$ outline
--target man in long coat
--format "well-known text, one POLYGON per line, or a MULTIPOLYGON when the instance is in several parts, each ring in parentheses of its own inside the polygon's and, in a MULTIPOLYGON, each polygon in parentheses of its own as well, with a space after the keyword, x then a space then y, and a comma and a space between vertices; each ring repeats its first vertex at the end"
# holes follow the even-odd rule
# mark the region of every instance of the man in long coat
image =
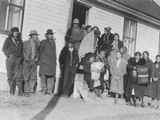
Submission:
POLYGON ((22 64, 23 56, 23 45, 22 40, 20 36, 19 29, 17 27, 13 27, 12 29, 11 27, 11 33, 5 41, 3 47, 3 49, 2 49, 6 57, 7 57, 6 62, 7 74, 9 87, 10 89, 10 94, 13 95, 15 94, 16 86, 17 83, 19 90, 19 95, 22 95, 23 90, 22 89, 22 82, 24 82, 20 80, 20 78, 21 80, 20 75, 21 77, 19 68, 22 68, 22 64), (17 82, 17 76, 19 80, 17 82))
POLYGON ((40 51, 39 60, 40 68, 39 72, 41 80, 41 85, 42 93, 49 94, 53 93, 55 84, 56 70, 56 58, 57 60, 56 53, 56 48, 55 39, 53 35, 54 35, 53 31, 50 29, 48 29, 46 33, 46 39, 41 41, 40 46, 40 51))
POLYGON ((38 34, 36 30, 32 30, 29 35, 30 36, 29 40, 25 41, 23 45, 24 62, 23 63, 24 66, 23 71, 25 83, 24 86, 24 91, 27 93, 31 93, 35 92, 35 88, 37 81, 37 65, 39 54, 39 49, 40 41, 38 39, 38 34))

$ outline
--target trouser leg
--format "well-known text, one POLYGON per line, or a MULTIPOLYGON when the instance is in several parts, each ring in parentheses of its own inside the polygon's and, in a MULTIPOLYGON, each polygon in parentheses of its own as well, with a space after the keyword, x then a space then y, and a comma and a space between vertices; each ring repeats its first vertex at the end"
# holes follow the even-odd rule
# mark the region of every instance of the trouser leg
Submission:
POLYGON ((6 64, 7 72, 8 82, 10 90, 10 94, 14 95, 15 91, 15 87, 16 87, 15 83, 14 74, 15 70, 14 70, 16 66, 15 65, 14 59, 12 60, 11 58, 7 58, 6 64))
POLYGON ((47 80, 47 91, 49 94, 53 93, 55 86, 55 78, 53 77, 49 77, 47 80))
POLYGON ((15 93, 16 87, 16 83, 14 79, 11 81, 10 92, 10 94, 14 95, 15 93))
POLYGON ((30 92, 29 89, 29 80, 28 80, 24 82, 24 91, 26 92, 30 92))
POLYGON ((40 76, 41 82, 41 91, 45 93, 46 93, 47 89, 47 79, 45 75, 41 75, 43 76, 40 76))
POLYGON ((34 86, 35 88, 36 80, 29 80, 30 91, 33 92, 35 91, 34 88, 35 90, 34 86))
POLYGON ((18 81, 16 84, 18 88, 18 95, 21 95, 19 96, 23 95, 23 81, 18 81))

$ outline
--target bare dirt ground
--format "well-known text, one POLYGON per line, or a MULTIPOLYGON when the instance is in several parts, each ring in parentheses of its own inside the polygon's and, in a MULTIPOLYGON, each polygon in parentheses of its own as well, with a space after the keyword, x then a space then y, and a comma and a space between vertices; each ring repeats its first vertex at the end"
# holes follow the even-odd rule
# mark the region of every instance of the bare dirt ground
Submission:
POLYGON ((125 105, 125 102, 121 100, 116 106, 113 102, 113 98, 111 98, 107 97, 100 101, 89 102, 87 103, 79 99, 67 98, 61 98, 49 96, 46 95, 46 96, 38 94, 27 97, 10 96, 5 92, 0 92, 0 120, 160 120, 160 110, 156 110, 146 107, 147 108, 134 107, 125 105))

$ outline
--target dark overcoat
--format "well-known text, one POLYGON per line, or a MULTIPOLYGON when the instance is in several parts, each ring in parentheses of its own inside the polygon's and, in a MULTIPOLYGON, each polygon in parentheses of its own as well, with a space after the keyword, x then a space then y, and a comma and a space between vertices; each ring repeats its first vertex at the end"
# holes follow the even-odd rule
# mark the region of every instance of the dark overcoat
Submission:
POLYGON ((134 77, 133 74, 133 70, 137 68, 136 67, 139 65, 143 65, 144 67, 145 63, 145 60, 144 59, 140 59, 137 63, 135 59, 136 58, 130 58, 128 62, 128 63, 127 69, 128 73, 129 78, 128 76, 127 86, 126 95, 127 97, 131 96, 133 91, 132 91, 134 88, 134 95, 137 97, 143 97, 145 93, 146 87, 148 86, 144 85, 141 85, 137 84, 137 77, 134 77))
POLYGON ((42 75, 55 76, 56 72, 56 64, 57 66, 56 61, 57 57, 56 56, 56 48, 55 41, 53 40, 51 41, 47 40, 43 40, 43 42, 42 40, 40 44, 39 61, 40 67, 39 74, 42 75))
MULTIPOLYGON (((74 83, 75 73, 76 75, 76 70, 78 66, 79 60, 78 51, 74 50, 72 52, 70 51, 69 50, 67 47, 64 47, 61 52, 59 59, 61 70, 61 77, 60 81, 61 79, 60 83, 63 84, 63 94, 68 95, 70 95, 72 92, 74 83)), ((61 86, 62 88, 62 85, 61 86)))
POLYGON ((158 78, 157 79, 157 81, 156 81, 153 79, 153 80, 148 86, 146 90, 146 94, 145 92, 146 96, 148 96, 152 98, 160 100, 160 63, 155 62, 152 66, 152 78, 158 78))
POLYGON ((23 57, 23 45, 22 40, 15 42, 17 41, 15 41, 11 39, 13 38, 9 37, 5 40, 2 50, 7 58, 8 57, 11 55, 13 55, 17 57, 23 57))

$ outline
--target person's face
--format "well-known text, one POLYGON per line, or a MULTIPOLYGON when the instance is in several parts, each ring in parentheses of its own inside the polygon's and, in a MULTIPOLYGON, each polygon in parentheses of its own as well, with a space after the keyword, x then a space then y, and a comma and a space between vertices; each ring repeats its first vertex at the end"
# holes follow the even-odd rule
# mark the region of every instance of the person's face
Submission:
POLYGON ((103 31, 105 32, 103 33, 107 34, 111 33, 111 30, 108 29, 107 31, 107 29, 103 31))
POLYGON ((18 37, 19 32, 13 32, 13 37, 16 37, 14 38, 18 37))
POLYGON ((120 52, 123 53, 124 53, 124 49, 122 48, 120 48, 120 52))
POLYGON ((119 59, 121 58, 121 53, 119 52, 117 52, 117 57, 116 55, 117 59, 119 59))
POLYGON ((70 43, 68 43, 68 48, 73 48, 73 45, 70 43))
POLYGON ((38 40, 38 35, 33 35, 31 36, 32 40, 38 40))
POLYGON ((156 57, 156 61, 159 62, 160 62, 160 57, 158 57, 160 56, 156 57))
POLYGON ((144 59, 148 59, 149 55, 148 57, 147 53, 143 53, 143 57, 144 59))
POLYGON ((91 27, 90 26, 87 30, 87 32, 90 32, 91 31, 91 27))
POLYGON ((114 40, 118 41, 119 37, 120 36, 116 35, 114 36, 114 40))
POLYGON ((142 57, 138 54, 134 56, 136 57, 135 58, 138 60, 142 57))
POLYGON ((90 63, 94 62, 94 57, 90 57, 89 60, 90 63))
POLYGON ((107 34, 109 32, 106 30, 104 30, 104 33, 107 34))
POLYGON ((105 51, 101 51, 100 54, 102 57, 105 57, 105 51))
POLYGON ((54 36, 53 34, 48 34, 47 37, 49 40, 53 40, 54 36))

